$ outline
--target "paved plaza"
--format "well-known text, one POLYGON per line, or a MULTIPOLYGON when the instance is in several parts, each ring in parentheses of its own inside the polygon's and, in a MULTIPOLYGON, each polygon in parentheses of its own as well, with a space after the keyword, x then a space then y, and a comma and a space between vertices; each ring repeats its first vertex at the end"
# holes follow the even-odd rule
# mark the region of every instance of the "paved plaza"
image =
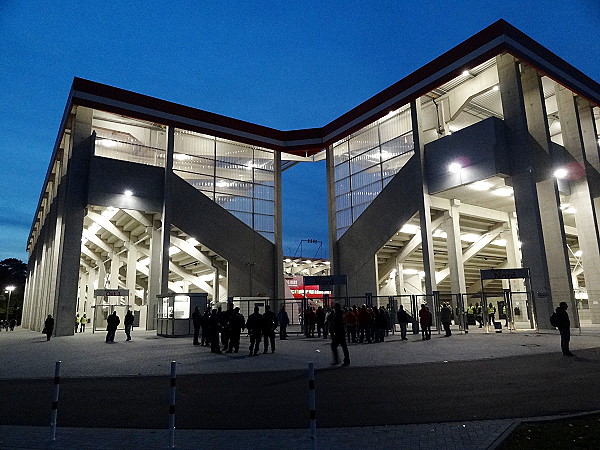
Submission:
POLYGON ((161 338, 154 332, 134 331, 133 340, 127 343, 121 330, 114 344, 106 344, 101 332, 54 338, 48 343, 41 334, 21 329, 0 333, 0 398, 4 399, 0 420, 0 448, 70 448, 93 449, 122 448, 165 448, 167 444, 167 397, 170 361, 178 362, 177 448, 311 448, 308 423, 306 367, 311 360, 316 366, 318 448, 364 448, 378 446, 416 448, 492 448, 524 417, 564 414, 600 409, 600 395, 571 386, 600 374, 600 333, 588 331, 572 337, 572 349, 578 356, 573 359, 561 357, 558 333, 506 332, 499 334, 473 330, 467 335, 455 332, 449 339, 435 334, 431 341, 422 342, 419 335, 409 335, 409 341, 400 341, 398 335, 391 335, 384 344, 350 345, 351 366, 330 368, 331 354, 327 340, 294 336, 286 341, 276 341, 276 353, 249 358, 246 353, 247 338, 243 338, 240 353, 217 355, 202 347, 192 346, 190 338, 161 338), (48 421, 54 363, 61 360, 61 394, 57 440, 50 443, 48 421), (561 402, 547 401, 547 390, 561 386, 561 402), (213 410, 205 416, 195 407, 204 401, 213 410), (468 395, 471 386, 478 394, 468 395), (271 399, 264 392, 273 392, 271 399))

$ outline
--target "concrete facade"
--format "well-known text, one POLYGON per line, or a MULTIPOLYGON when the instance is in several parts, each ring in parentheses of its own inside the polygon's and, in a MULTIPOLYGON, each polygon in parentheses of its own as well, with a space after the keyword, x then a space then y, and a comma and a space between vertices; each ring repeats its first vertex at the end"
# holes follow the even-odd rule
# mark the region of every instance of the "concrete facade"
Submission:
POLYGON ((322 128, 280 131, 75 78, 28 243, 30 257, 23 325, 40 330, 47 313, 56 316, 56 334, 72 335, 75 313, 97 319, 116 308, 134 308, 145 329, 155 329, 157 316, 166 314, 156 296, 167 293, 206 292, 214 305, 233 297, 284 297, 281 174, 290 164, 326 159, 329 215, 329 244, 333 273, 347 275, 347 296, 429 296, 433 311, 440 309, 433 299, 450 297, 454 312, 476 303, 507 309, 513 326, 550 328, 547 318, 560 301, 568 301, 575 325, 600 323, 600 236, 596 209, 600 204, 600 85, 504 21, 497 22, 322 128), (480 280, 480 270, 528 268, 529 279, 480 280), (94 289, 128 289, 128 297, 95 299, 94 289))

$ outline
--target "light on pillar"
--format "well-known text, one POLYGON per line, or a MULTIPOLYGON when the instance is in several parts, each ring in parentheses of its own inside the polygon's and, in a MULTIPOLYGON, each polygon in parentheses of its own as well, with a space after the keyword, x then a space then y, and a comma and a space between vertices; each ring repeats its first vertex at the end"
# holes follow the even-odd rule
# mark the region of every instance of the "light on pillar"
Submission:
POLYGON ((448 170, 449 172, 458 174, 461 171, 462 167, 461 163, 457 162, 452 162, 452 163, 448 165, 448 170))
POLYGON ((122 193, 126 196, 128 196, 128 197, 133 195, 133 192, 130 190, 126 190, 122 193))
POLYGON ((6 310, 6 322, 8 322, 9 316, 9 311, 11 295, 13 290, 15 290, 15 286, 11 285, 6 287, 5 288, 5 292, 9 294, 8 295, 6 310))
POLYGON ((568 173, 567 169, 562 167, 557 169, 556 169, 553 174, 554 176, 555 177, 559 179, 563 179, 567 177, 568 173))

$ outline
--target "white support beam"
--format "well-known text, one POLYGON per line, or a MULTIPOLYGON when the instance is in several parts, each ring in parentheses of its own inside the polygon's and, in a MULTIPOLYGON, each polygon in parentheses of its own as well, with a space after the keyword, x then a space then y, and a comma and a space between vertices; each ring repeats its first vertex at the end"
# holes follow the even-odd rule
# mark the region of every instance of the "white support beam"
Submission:
POLYGON ((210 295, 213 295, 214 292, 212 287, 209 284, 202 280, 200 278, 190 274, 172 262, 169 262, 169 270, 198 287, 206 292, 210 295))
POLYGON ((92 211, 88 211, 87 216, 93 221, 122 241, 129 242, 129 236, 122 231, 111 222, 110 220, 103 216, 92 211))
POLYGON ((89 241, 100 248, 108 254, 112 253, 116 250, 113 247, 106 243, 95 234, 88 229, 84 229, 82 235, 89 241))
MULTIPOLYGON (((508 222, 509 218, 509 213, 505 212, 463 203, 461 203, 460 210, 461 216, 466 216, 491 220, 497 222, 508 222)), ((451 207, 451 200, 435 196, 431 196, 431 208, 440 210, 449 211, 451 207)))
POLYGON ((148 218, 145 214, 140 211, 127 209, 123 209, 122 211, 123 211, 146 227, 151 227, 152 225, 152 220, 148 218))

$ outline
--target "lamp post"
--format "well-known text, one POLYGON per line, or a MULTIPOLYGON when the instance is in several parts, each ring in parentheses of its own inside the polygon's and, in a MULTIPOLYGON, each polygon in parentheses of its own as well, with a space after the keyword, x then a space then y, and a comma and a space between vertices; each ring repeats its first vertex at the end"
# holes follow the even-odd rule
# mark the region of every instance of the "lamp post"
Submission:
POLYGON ((11 295, 12 292, 15 288, 16 287, 12 285, 5 287, 5 292, 9 293, 8 294, 7 306, 6 313, 6 321, 8 324, 9 314, 9 310, 11 295))

